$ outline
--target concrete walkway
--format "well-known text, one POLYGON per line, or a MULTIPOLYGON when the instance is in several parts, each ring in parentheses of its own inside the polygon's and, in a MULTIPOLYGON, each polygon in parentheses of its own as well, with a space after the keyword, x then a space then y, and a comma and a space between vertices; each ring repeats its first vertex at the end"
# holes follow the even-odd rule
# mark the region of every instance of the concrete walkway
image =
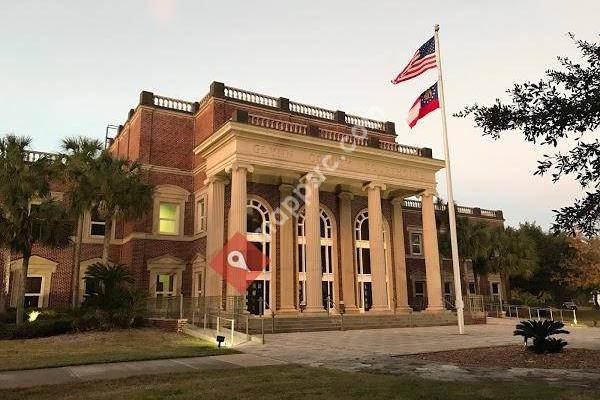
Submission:
MULTIPOLYGON (((472 348, 522 343, 522 338, 511 336, 517 321, 509 320, 488 319, 488 325, 466 326, 466 335, 459 335, 455 326, 296 333, 266 335, 266 345, 250 342, 238 347, 244 354, 113 363, 19 371, 0 372, 0 389, 122 378, 133 376, 259 366, 278 365, 291 363, 353 371, 365 371, 383 373, 411 374, 436 379, 457 379, 462 376, 464 380, 490 378, 495 379, 499 376, 507 373, 507 369, 473 369, 428 362, 407 362, 393 356, 458 349, 472 348)), ((600 383, 600 374, 593 372, 584 376, 585 371, 541 370, 512 369, 506 376, 516 380, 519 375, 551 379, 572 376, 575 385, 590 379, 600 383)), ((600 329, 567 327, 572 333, 567 337, 570 347, 600 349, 600 329)))
POLYGON ((234 354, 229 355, 142 361, 96 364, 66 367, 0 372, 0 389, 20 388, 56 384, 75 383, 80 382, 123 378, 135 376, 190 372, 206 370, 240 368, 283 364, 283 362, 250 354, 234 354))

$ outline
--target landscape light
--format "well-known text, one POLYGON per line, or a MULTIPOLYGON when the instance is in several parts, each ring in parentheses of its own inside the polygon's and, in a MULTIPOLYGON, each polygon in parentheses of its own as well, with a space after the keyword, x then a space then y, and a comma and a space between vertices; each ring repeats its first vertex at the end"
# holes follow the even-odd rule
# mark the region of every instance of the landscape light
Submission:
POLYGON ((218 348, 221 348, 221 344, 224 343, 225 339, 225 336, 218 335, 216 338, 216 340, 218 344, 218 348))

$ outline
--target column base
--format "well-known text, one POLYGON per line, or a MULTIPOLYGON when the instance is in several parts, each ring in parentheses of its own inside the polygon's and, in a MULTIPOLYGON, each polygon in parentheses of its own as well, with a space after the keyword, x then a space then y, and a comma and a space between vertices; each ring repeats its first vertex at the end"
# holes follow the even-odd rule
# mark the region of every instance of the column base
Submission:
POLYGON ((409 314, 413 312, 413 310, 411 307, 407 306, 399 306, 395 308, 395 312, 398 314, 409 314))
POLYGON ((358 307, 354 306, 346 306, 345 309, 344 314, 356 314, 360 313, 360 309, 358 307))
POLYGON ((443 306, 439 305, 441 306, 428 306, 425 311, 425 312, 430 313, 442 313, 446 311, 446 310, 443 306))
POLYGON ((390 309, 387 305, 385 306, 372 306, 368 313, 387 314, 392 313, 392 309, 390 309))
POLYGON ((306 314, 316 315, 319 314, 327 314, 327 311, 321 306, 307 306, 304 311, 303 313, 306 314))
POLYGON ((276 311, 276 314, 279 315, 295 315, 299 313, 300 312, 298 309, 291 307, 287 307, 289 308, 283 308, 276 311))

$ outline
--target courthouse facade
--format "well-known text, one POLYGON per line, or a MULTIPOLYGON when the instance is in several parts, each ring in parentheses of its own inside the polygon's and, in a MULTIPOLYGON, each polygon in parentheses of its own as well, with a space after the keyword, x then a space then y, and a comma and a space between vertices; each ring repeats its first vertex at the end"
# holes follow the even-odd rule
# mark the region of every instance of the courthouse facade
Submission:
MULTIPOLYGON (((126 264, 134 271, 138 286, 148 290, 151 296, 222 297, 246 294, 248 312, 256 314, 263 308, 280 314, 321 313, 328 307, 350 313, 383 313, 416 310, 443 311, 454 300, 451 262, 439 256, 436 218, 442 207, 436 204, 436 173, 445 166, 443 161, 433 157, 431 149, 398 145, 394 123, 379 121, 234 88, 213 81, 208 94, 197 102, 182 101, 144 92, 115 137, 106 139, 112 153, 140 162, 149 181, 155 185, 154 205, 140 221, 116 221, 112 233, 110 261, 126 264), (227 284, 225 277, 210 266, 227 241, 238 231, 269 260, 249 284, 245 294, 227 284)), ((55 250, 37 247, 32 260, 27 291, 30 306, 67 307, 71 296, 72 248, 55 250)), ((86 218, 81 274, 100 257, 104 223, 91 211, 86 218)), ((501 280, 496 276, 475 276, 468 265, 464 270, 465 292, 502 296, 501 280)), ((458 206, 458 215, 498 226, 503 225, 503 212, 458 206)), ((5 256, 5 266, 14 282, 20 263, 19 255, 5 256)), ((85 284, 82 280, 80 297, 85 296, 85 284)))

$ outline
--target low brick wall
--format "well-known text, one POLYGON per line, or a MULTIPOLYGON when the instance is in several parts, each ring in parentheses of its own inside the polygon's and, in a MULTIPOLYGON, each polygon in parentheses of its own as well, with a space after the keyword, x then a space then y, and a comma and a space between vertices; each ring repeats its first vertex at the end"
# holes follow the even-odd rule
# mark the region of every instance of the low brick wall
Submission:
POLYGON ((188 321, 187 319, 177 319, 155 318, 151 318, 147 320, 148 324, 152 326, 168 332, 181 333, 186 325, 188 321))

